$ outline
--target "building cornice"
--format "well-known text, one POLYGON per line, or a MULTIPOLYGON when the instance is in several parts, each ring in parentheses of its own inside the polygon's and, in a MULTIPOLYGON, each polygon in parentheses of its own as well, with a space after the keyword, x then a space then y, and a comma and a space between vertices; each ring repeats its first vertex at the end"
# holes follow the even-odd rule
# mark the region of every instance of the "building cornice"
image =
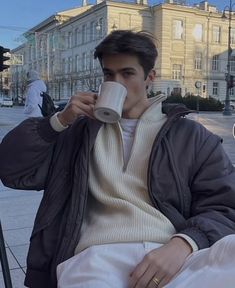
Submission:
POLYGON ((142 4, 131 3, 110 1, 103 1, 95 5, 86 6, 88 7, 88 9, 81 13, 75 16, 68 21, 62 24, 62 27, 70 24, 80 19, 87 17, 87 16, 92 14, 97 13, 103 9, 104 9, 108 7, 113 7, 125 9, 132 9, 134 8, 136 10, 150 10, 150 6, 142 4))
POLYGON ((162 10, 173 11, 184 13, 191 13, 198 16, 208 16, 208 15, 217 17, 221 17, 221 12, 214 12, 203 10, 197 7, 193 6, 185 6, 183 5, 163 3, 163 4, 154 5, 152 8, 154 11, 162 10))
POLYGON ((24 33, 25 35, 30 34, 33 32, 36 32, 45 31, 46 29, 54 24, 61 25, 64 23, 77 16, 77 13, 82 13, 94 5, 86 5, 88 6, 84 6, 71 9, 62 11, 52 15, 29 30, 24 33))

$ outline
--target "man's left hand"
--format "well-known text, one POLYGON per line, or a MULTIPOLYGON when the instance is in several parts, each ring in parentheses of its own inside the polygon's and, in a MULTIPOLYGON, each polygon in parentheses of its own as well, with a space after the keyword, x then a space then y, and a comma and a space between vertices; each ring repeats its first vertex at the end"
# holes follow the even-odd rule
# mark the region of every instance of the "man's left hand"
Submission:
POLYGON ((191 254, 192 250, 190 245, 183 238, 177 237, 173 237, 170 241, 159 248, 153 250, 147 254, 130 275, 129 288, 161 288, 171 281, 171 280, 176 274, 180 269, 184 263, 187 257, 191 254))

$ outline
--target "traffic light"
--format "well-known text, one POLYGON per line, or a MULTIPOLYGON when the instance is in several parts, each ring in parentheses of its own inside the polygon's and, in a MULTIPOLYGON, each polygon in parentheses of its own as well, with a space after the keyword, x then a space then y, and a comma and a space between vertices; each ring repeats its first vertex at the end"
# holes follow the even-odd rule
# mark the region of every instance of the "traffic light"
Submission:
POLYGON ((4 62, 10 59, 10 57, 6 56, 4 56, 5 53, 10 52, 10 49, 2 47, 1 45, 0 47, 0 72, 4 70, 9 68, 9 65, 5 64, 4 62))

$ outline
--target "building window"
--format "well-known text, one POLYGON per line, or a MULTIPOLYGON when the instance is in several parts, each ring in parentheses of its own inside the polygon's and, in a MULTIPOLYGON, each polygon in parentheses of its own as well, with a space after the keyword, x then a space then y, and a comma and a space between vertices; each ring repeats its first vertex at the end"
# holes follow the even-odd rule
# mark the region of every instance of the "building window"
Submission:
POLYGON ((82 43, 83 45, 86 41, 86 25, 84 25, 86 24, 82 25, 82 43))
POLYGON ((234 96, 234 87, 233 87, 229 89, 229 94, 230 96, 234 96))
POLYGON ((69 32, 68 35, 68 42, 67 46, 68 48, 72 48, 72 32, 69 32))
POLYGON ((41 61, 39 61, 38 66, 38 72, 41 73, 42 73, 42 65, 41 61))
POLYGON ((90 41, 91 41, 95 40, 97 31, 96 30, 96 22, 94 21, 93 20, 90 24, 90 41))
POLYGON ((180 64, 173 64, 172 71, 172 79, 179 80, 182 78, 182 65, 180 64))
POLYGON ((194 68, 197 70, 201 70, 202 68, 202 54, 201 52, 197 52, 195 56, 194 68))
POLYGON ((193 34, 195 41, 200 42, 202 42, 203 27, 202 24, 196 24, 194 28, 193 34))
POLYGON ((91 53, 87 52, 86 57, 86 71, 90 71, 91 73, 91 61, 90 54, 91 53))
POLYGON ((36 58, 36 49, 35 44, 33 44, 32 48, 31 52, 32 50, 32 60, 35 60, 36 58))
POLYGON ((230 33, 231 31, 231 44, 235 44, 235 28, 231 28, 230 33))
POLYGON ((50 66, 50 71, 51 75, 54 75, 55 67, 54 66, 54 62, 52 59, 50 66))
POLYGON ((231 56, 230 63, 230 72, 235 72, 235 56, 231 56))
POLYGON ((218 82, 213 82, 213 91, 212 92, 214 96, 218 96, 218 92, 219 84, 218 82))
POLYGON ((216 43, 220 43, 221 33, 221 28, 218 26, 213 26, 213 42, 216 43))
POLYGON ((50 40, 51 46, 51 50, 54 51, 56 47, 56 37, 55 33, 53 33, 50 39, 51 41, 50 40))
POLYGON ((72 71, 72 65, 73 67, 72 63, 73 65, 72 57, 68 57, 68 73, 71 73, 72 71))
POLYGON ((87 59, 85 51, 83 54, 82 52, 82 66, 81 64, 82 68, 82 71, 85 71, 86 69, 87 63, 86 65, 87 60, 86 62, 87 59))
POLYGON ((32 59, 32 46, 30 45, 28 49, 29 53, 28 52, 29 58, 29 63, 32 59))
POLYGON ((94 50, 91 50, 90 53, 90 61, 91 65, 90 63, 91 69, 95 69, 96 67, 96 59, 94 59, 94 50))
POLYGON ((104 34, 104 22, 103 18, 99 18, 96 24, 96 33, 98 34, 98 38, 102 38, 104 34))
POLYGON ((76 54, 76 65, 75 63, 76 67, 75 69, 76 71, 77 72, 81 71, 81 59, 78 54, 77 56, 76 54))
POLYGON ((62 71, 66 73, 66 62, 64 58, 62 60, 62 71))
POLYGON ((48 70, 47 72, 48 68, 48 63, 46 59, 44 59, 44 69, 43 69, 45 74, 47 74, 48 70))
POLYGON ((75 35, 75 41, 74 41, 76 46, 78 46, 80 43, 79 44, 80 40, 80 32, 79 28, 76 28, 75 33, 74 37, 75 35))
POLYGON ((218 55, 214 55, 212 59, 212 71, 218 71, 219 69, 219 56, 218 55))
POLYGON ((173 20, 173 39, 182 40, 183 38, 183 21, 181 20, 173 20))
POLYGON ((40 40, 39 45, 39 57, 42 57, 43 53, 43 40, 40 40))

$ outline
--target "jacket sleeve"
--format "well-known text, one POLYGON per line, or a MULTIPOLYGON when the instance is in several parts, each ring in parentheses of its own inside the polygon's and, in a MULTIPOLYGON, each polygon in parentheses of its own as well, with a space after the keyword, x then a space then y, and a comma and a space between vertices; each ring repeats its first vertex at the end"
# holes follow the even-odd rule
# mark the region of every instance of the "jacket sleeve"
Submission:
POLYGON ((187 225, 181 233, 184 233, 191 237, 198 245, 200 249, 208 247, 221 238, 227 235, 235 233, 235 169, 224 150, 221 143, 216 135, 210 134, 200 149, 197 153, 196 161, 193 166, 194 170, 190 185, 191 195, 192 193, 191 212, 190 218, 187 221, 187 225))
POLYGON ((59 133, 53 130, 49 122, 49 118, 29 118, 20 124, 6 135, 0 145, 0 178, 4 185, 15 189, 34 190, 40 190, 44 189, 48 172, 50 165, 56 140, 59 133))

